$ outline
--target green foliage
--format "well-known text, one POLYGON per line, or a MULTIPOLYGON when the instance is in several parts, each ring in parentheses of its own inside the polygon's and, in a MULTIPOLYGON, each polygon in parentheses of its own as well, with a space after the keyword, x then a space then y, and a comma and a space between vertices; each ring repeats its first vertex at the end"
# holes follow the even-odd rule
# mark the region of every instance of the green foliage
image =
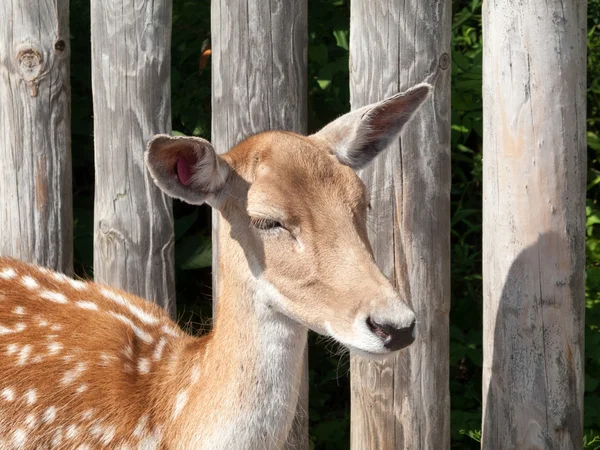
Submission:
POLYGON ((594 437, 589 437, 585 448, 600 449, 600 443, 600 356, 600 209, 598 203, 600 199, 600 124, 600 0, 590 0, 588 4, 588 32, 587 36, 588 48, 587 134, 588 140, 588 195, 586 211, 587 256, 586 273, 586 306, 585 345, 585 391, 584 426, 594 437))
MULTIPOLYGON (((452 398, 452 449, 479 449, 481 418, 482 318, 481 243, 482 203, 482 65, 481 0, 453 0, 452 51, 452 287, 450 370, 450 390, 452 398)), ((585 386, 585 449, 600 449, 600 208, 598 204, 600 197, 600 0, 588 0, 588 147, 587 256, 585 386)), ((92 274, 93 193, 94 186, 90 43, 89 0, 71 0, 72 68, 72 110, 74 185, 75 251, 76 269, 79 274, 92 274)), ((308 50, 309 100, 309 131, 313 132, 349 109, 349 0, 318 0, 309 4, 309 46, 308 50)), ((172 124, 177 133, 210 138, 210 64, 201 71, 199 65, 202 46, 210 36, 209 2, 205 0, 173 0, 172 74, 172 124)), ((332 356, 338 349, 330 349, 321 338, 310 336, 310 426, 311 448, 322 450, 349 448, 350 414, 349 383, 349 364, 347 355, 332 356)), ((174 208, 176 239, 175 243, 178 313, 181 320, 196 329, 200 317, 210 317, 211 276, 210 211, 207 207, 196 208, 175 201, 174 208)))
POLYGON ((593 433, 589 433, 584 436, 583 448, 585 449, 596 450, 600 450, 600 435, 598 435, 593 433))

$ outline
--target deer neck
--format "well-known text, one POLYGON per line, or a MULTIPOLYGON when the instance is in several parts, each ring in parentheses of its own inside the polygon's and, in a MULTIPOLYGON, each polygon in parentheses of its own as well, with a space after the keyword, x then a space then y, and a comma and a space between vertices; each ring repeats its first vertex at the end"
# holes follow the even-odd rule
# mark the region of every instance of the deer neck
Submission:
POLYGON ((219 279, 216 318, 213 331, 201 350, 194 353, 199 366, 207 369, 200 382, 206 395, 198 395, 196 408, 201 409, 206 416, 214 415, 210 420, 202 421, 204 428, 208 422, 213 433, 205 428, 196 433, 198 440, 191 448, 262 448, 275 449, 283 446, 292 422, 297 402, 301 375, 302 360, 307 340, 307 329, 271 307, 268 301, 269 296, 276 295, 273 290, 252 267, 253 262, 243 250, 244 242, 233 238, 229 224, 225 223, 219 229, 219 279))

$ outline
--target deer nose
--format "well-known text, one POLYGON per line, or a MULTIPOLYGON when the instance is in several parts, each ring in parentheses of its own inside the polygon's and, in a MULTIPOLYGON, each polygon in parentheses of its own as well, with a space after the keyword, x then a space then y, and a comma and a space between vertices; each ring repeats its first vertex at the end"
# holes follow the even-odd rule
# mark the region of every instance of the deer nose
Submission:
POLYGON ((381 339, 385 347, 390 350, 395 351, 399 350, 413 343, 415 339, 415 319, 407 326, 398 327, 397 325, 391 324, 379 323, 368 316, 367 321, 367 325, 371 331, 381 339))

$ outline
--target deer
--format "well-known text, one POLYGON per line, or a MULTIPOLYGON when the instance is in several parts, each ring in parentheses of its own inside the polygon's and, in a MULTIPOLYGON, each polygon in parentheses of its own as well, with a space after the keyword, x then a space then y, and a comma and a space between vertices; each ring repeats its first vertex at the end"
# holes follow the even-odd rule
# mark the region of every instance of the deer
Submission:
POLYGON ((370 359, 387 358, 411 344, 416 338, 416 320, 408 293, 398 291, 377 267, 367 235, 368 191, 356 173, 384 151, 429 96, 432 86, 423 82, 402 93, 345 114, 308 137, 284 131, 268 131, 249 137, 220 155, 206 139, 155 135, 145 149, 145 164, 157 186, 168 195, 196 205, 207 203, 220 214, 218 303, 212 331, 197 337, 184 332, 162 309, 148 301, 109 286, 82 280, 7 257, 0 258, 0 449, 240 450, 279 449, 284 447, 297 405, 303 355, 309 329, 333 339, 354 353, 370 359))

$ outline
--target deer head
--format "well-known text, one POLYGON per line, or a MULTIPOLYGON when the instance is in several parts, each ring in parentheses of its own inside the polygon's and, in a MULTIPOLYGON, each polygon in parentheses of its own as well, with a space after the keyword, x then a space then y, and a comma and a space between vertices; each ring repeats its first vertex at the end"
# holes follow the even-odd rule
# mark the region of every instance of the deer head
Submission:
POLYGON ((415 336, 415 315, 406 302, 376 266, 367 236, 367 220, 369 194, 355 171, 364 167, 381 153, 399 134, 403 127, 429 95, 431 85, 420 84, 405 92, 342 116, 315 134, 307 137, 288 132, 276 131, 261 133, 245 140, 221 156, 204 138, 157 136, 150 141, 146 154, 147 166, 157 185, 167 194, 193 204, 207 203, 220 212, 222 228, 220 232, 220 266, 223 271, 219 303, 236 303, 230 294, 235 284, 253 293, 257 306, 284 315, 317 332, 334 338, 352 350, 369 357, 388 354, 412 343, 415 336))

